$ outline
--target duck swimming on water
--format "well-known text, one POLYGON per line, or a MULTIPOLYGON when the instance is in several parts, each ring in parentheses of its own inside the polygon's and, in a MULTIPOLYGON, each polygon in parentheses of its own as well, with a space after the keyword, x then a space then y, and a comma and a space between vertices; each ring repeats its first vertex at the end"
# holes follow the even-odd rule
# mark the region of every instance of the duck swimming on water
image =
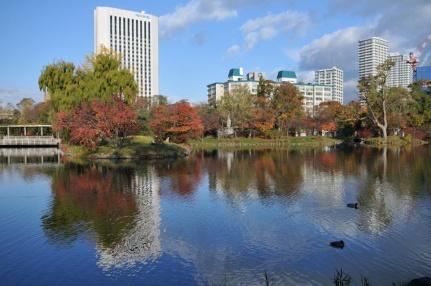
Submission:
POLYGON ((341 241, 336 241, 330 242, 330 245, 331 247, 343 249, 345 245, 343 240, 339 240, 341 241))
POLYGON ((348 202, 347 207, 351 208, 358 209, 358 203, 349 203, 348 202))

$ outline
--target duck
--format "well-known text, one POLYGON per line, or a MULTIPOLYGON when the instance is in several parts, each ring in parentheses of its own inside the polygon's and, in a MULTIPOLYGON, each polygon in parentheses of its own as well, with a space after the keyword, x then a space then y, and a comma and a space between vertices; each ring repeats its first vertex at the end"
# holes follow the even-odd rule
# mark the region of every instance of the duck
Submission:
POLYGON ((343 240, 339 240, 341 241, 336 241, 330 242, 330 245, 331 247, 343 249, 345 245, 343 240))
POLYGON ((351 208, 358 209, 358 203, 349 203, 348 202, 347 207, 351 208))

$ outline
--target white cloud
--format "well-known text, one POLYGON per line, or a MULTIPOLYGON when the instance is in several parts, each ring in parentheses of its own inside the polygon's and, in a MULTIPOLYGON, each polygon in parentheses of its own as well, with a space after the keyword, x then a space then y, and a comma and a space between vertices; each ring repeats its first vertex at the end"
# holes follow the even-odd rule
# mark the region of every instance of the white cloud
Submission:
POLYGON ((186 5, 176 7, 174 12, 160 17, 160 32, 162 37, 169 35, 179 30, 183 29, 192 24, 199 21, 210 20, 214 20, 218 21, 237 16, 237 11, 226 6, 223 1, 190 0, 186 5))
POLYGON ((244 43, 241 48, 247 50, 253 49, 259 42, 269 40, 276 37, 281 33, 287 33, 293 31, 297 34, 302 35, 311 25, 311 19, 309 14, 295 11, 286 11, 278 14, 270 14, 266 16, 249 20, 242 25, 240 29, 244 36, 244 43))
POLYGON ((236 45, 233 45, 227 49, 227 53, 230 57, 231 56, 238 54, 240 52, 241 48, 238 44, 234 44, 236 45))
MULTIPOLYGON (((317 69, 335 66, 339 67, 344 70, 345 90, 346 101, 356 98, 356 83, 358 75, 358 65, 357 58, 358 40, 373 36, 379 36, 385 38, 390 41, 390 52, 396 52, 407 53, 421 44, 423 40, 429 33, 431 9, 431 1, 412 1, 402 6, 400 1, 388 1, 378 0, 374 1, 366 0, 362 0, 359 4, 343 5, 344 13, 351 13, 363 15, 364 10, 368 12, 367 17, 373 17, 374 20, 369 24, 365 26, 350 27, 326 34, 308 44, 300 50, 298 65, 300 71, 311 71, 317 69), (383 9, 376 9, 385 3, 388 4, 384 10, 385 14, 378 14, 383 9), (368 5, 365 9, 360 5, 368 5), (376 14, 370 14, 372 10, 376 14)), ((422 59, 426 59, 429 52, 422 55, 422 59)), ((336 0, 332 0, 333 4, 341 2, 336 0)))
POLYGON ((294 30, 297 34, 301 34, 311 26, 311 20, 309 14, 295 11, 286 11, 278 14, 270 14, 266 16, 249 20, 241 26, 241 30, 244 35, 245 42, 244 47, 247 49, 252 49, 257 43, 274 38, 280 33, 286 33, 294 30))
POLYGON ((236 17, 239 9, 249 7, 253 5, 264 5, 273 2, 278 2, 281 0, 189 0, 186 4, 175 7, 177 8, 172 12, 160 17, 160 31, 161 37, 166 37, 195 23, 203 21, 220 21, 231 18, 236 17))

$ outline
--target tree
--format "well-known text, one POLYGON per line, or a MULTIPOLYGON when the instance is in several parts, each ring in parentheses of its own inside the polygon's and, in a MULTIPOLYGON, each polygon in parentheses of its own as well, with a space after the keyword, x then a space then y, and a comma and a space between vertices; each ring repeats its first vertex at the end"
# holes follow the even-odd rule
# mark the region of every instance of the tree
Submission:
POLYGON ((71 63, 67 63, 63 61, 44 67, 39 78, 39 88, 43 91, 49 94, 50 101, 54 112, 63 111, 69 111, 84 102, 89 102, 93 99, 100 99, 104 101, 111 101, 114 95, 119 97, 129 105, 135 102, 137 91, 137 85, 131 72, 121 67, 121 61, 119 55, 104 49, 102 52, 88 57, 86 62, 83 67, 77 68, 71 63))
POLYGON ((221 126, 220 121, 220 114, 218 110, 212 106, 208 104, 204 103, 206 104, 201 104, 197 106, 196 106, 198 113, 201 118, 203 125, 204 131, 204 135, 208 136, 217 136, 217 132, 221 126))
POLYGON ((410 114, 414 114, 416 113, 414 101, 411 96, 410 92, 406 88, 400 87, 395 87, 388 89, 387 104, 388 124, 388 128, 392 129, 397 130, 403 129, 407 127, 412 123, 410 119, 411 118, 410 114))
POLYGON ((260 77, 256 96, 255 105, 260 108, 265 109, 270 107, 270 104, 271 98, 274 92, 274 86, 272 82, 268 80, 266 80, 262 77, 260 77))
POLYGON ((336 118, 338 130, 345 136, 352 136, 356 130, 360 129, 361 119, 363 117, 363 111, 361 105, 358 101, 353 101, 342 107, 336 118))
POLYGON ((425 92, 425 91, 422 87, 424 84, 424 82, 417 82, 412 85, 411 95, 414 102, 414 110, 410 114, 410 120, 414 126, 420 126, 424 124, 431 123, 431 96, 425 92))
POLYGON ((252 121, 251 127, 261 133, 265 134, 274 127, 275 122, 275 118, 274 111, 271 105, 271 98, 274 92, 274 86, 272 82, 261 77, 259 83, 256 96, 254 98, 254 106, 252 110, 252 121))
POLYGON ((114 96, 112 101, 108 102, 98 99, 94 99, 89 102, 85 102, 75 108, 71 113, 61 112, 57 113, 54 126, 54 130, 67 133, 66 137, 70 139, 72 143, 80 144, 92 150, 103 143, 110 141, 120 147, 128 136, 136 133, 138 128, 137 115, 133 108, 129 106, 118 96, 114 96))
POLYGON ((19 119, 19 123, 28 123, 29 120, 28 119, 32 110, 34 106, 35 102, 33 99, 29 98, 23 98, 17 105, 18 110, 19 110, 21 115, 19 119))
POLYGON ((368 76, 359 80, 358 88, 361 94, 361 98, 366 104, 369 116, 374 125, 380 129, 385 143, 387 142, 388 116, 388 93, 387 80, 390 70, 395 64, 392 60, 388 59, 377 67, 377 74, 368 76))
POLYGON ((217 105, 220 111, 222 117, 226 122, 229 118, 232 121, 233 127, 242 131, 245 129, 250 127, 250 123, 252 116, 253 101, 253 97, 249 90, 246 86, 239 86, 233 90, 229 93, 225 94, 217 105))
POLYGON ((316 112, 315 119, 317 123, 319 129, 322 130, 333 132, 337 130, 337 123, 336 125, 337 118, 341 112, 342 106, 339 102, 335 101, 326 101, 328 102, 323 102, 318 105, 316 112))
POLYGON ((202 135, 203 129, 203 125, 196 109, 186 102, 180 102, 169 105, 159 105, 152 110, 151 118, 149 124, 156 136, 156 140, 160 142, 171 138, 173 142, 182 143, 190 139, 197 139, 202 135))
POLYGON ((39 78, 38 82, 40 90, 43 91, 50 96, 55 96, 55 93, 61 90, 65 90, 73 82, 75 74, 75 65, 64 61, 60 61, 53 64, 44 67, 39 78))
POLYGON ((275 89, 274 93, 274 97, 272 101, 273 106, 275 113, 278 129, 286 131, 286 135, 289 133, 289 129, 293 129, 297 128, 304 117, 305 114, 303 106, 303 97, 298 90, 293 84, 289 83, 284 83, 275 89))

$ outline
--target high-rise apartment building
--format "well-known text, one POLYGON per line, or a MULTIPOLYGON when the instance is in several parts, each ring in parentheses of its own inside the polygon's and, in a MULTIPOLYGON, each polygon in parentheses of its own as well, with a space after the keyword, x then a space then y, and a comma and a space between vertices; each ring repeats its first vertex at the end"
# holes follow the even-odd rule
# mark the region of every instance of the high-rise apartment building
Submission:
POLYGON ((381 64, 388 58, 389 54, 389 43, 388 41, 378 37, 374 37, 359 41, 359 49, 358 53, 359 65, 359 79, 371 75, 377 75, 377 66, 381 64))
POLYGON ((413 71, 410 64, 406 62, 408 61, 410 56, 397 53, 393 53, 388 56, 395 64, 390 71, 389 76, 386 84, 390 87, 402 87, 407 88, 413 81, 413 71))
POLYGON ((159 55, 158 46, 158 17, 143 12, 136 12, 107 7, 97 7, 94 12, 94 52, 99 54, 103 47, 120 54, 122 67, 130 70, 133 74, 139 88, 139 95, 148 97, 152 96, 159 95, 159 64, 158 59, 159 55))
POLYGON ((315 71, 315 82, 316 84, 332 86, 332 101, 337 101, 343 104, 344 92, 343 86, 343 82, 344 78, 342 70, 336 67, 333 67, 328 69, 323 69, 315 71))

